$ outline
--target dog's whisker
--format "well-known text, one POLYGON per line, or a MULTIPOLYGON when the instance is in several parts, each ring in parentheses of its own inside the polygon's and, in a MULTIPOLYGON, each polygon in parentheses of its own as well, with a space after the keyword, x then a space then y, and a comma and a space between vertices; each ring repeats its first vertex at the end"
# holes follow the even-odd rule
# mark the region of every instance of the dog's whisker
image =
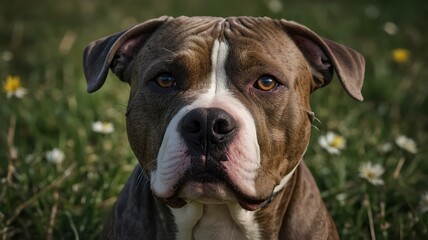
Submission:
MULTIPOLYGON (((322 123, 320 120, 320 119, 317 118, 315 112, 312 111, 305 108, 306 107, 301 106, 302 109, 307 113, 309 117, 311 122, 312 122, 313 124, 314 120, 318 122, 319 124, 323 124, 322 123)), ((318 130, 319 130, 319 129, 312 124, 312 126, 318 130)))
POLYGON ((156 159, 153 160, 148 162, 143 166, 142 167, 143 171, 145 169, 149 169, 152 165, 156 163, 156 159))
POLYGON ((150 189, 150 181, 149 180, 145 182, 144 186, 142 186, 143 192, 146 192, 149 187, 150 189))
MULTIPOLYGON (((150 181, 149 177, 144 170, 145 169, 147 169, 149 165, 153 164, 157 161, 155 160, 153 160, 142 166, 139 163, 138 165, 141 169, 142 170, 138 176, 137 179, 137 184, 135 188, 136 191, 145 177, 149 181, 146 181, 146 185, 148 185, 150 181)), ((143 190, 145 187, 147 186, 143 186, 143 190)))
POLYGON ((162 50, 164 50, 174 55, 175 56, 179 55, 178 54, 166 48, 162 48, 162 50))
MULTIPOLYGON (((137 177, 137 183, 135 188, 134 191, 137 191, 139 186, 143 179, 144 175, 145 175, 143 169, 137 177)), ((143 168, 139 165, 137 166, 140 166, 141 170, 143 168)))
POLYGON ((318 120, 318 118, 314 116, 314 121, 315 119, 318 123, 322 124, 322 122, 321 122, 319 118, 318 120))
POLYGON ((161 48, 164 50, 172 54, 173 55, 172 59, 170 59, 164 60, 167 62, 173 62, 177 56, 178 56, 180 55, 166 48, 161 48))

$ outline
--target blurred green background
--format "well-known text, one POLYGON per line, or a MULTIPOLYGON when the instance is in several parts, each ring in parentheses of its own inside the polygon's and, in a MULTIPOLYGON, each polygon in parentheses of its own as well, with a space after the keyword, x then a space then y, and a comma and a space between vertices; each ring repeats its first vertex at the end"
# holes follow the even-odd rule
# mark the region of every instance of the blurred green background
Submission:
POLYGON ((51 0, 25 1, 21 0, 0 2, 0 81, 3 89, 8 75, 19 76, 22 85, 29 92, 22 98, 7 98, 5 91, 0 92, 0 236, 5 239, 97 239, 105 216, 136 163, 127 141, 124 116, 129 88, 111 75, 102 90, 94 94, 87 94, 81 64, 83 48, 91 41, 122 30, 142 21, 162 15, 267 16, 300 22, 323 36, 356 49, 366 57, 366 76, 363 92, 366 101, 359 103, 349 98, 336 80, 327 87, 314 93, 311 100, 313 109, 321 121, 313 130, 311 143, 305 158, 319 185, 323 196, 343 239, 425 239, 428 235, 428 163, 426 147, 428 143, 428 27, 428 0, 363 0, 359 1, 341 0, 326 1, 316 0, 251 0, 181 1, 165 0, 151 1, 143 0, 105 1, 95 0, 57 1, 51 0), (359 165, 368 161, 384 166, 383 186, 374 186, 358 176, 359 165), (331 155, 318 145, 318 139, 329 131, 333 131, 346 139, 346 148, 338 155, 331 155), (398 146, 394 140, 404 134, 416 142, 419 151, 414 155, 398 146), (93 132, 92 125, 96 120, 114 123, 115 131, 109 135, 93 132), (54 164, 45 153, 55 148, 65 153, 64 161, 54 164), (392 54, 397 48, 405 51, 407 57, 399 59, 392 54))

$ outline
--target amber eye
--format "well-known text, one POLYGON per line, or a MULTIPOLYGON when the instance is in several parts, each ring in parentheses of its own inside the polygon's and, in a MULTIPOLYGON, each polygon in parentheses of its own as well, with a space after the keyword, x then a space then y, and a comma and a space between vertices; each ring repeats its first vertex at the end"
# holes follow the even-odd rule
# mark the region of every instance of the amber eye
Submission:
POLYGON ((157 77, 156 76, 155 82, 162 88, 170 88, 175 86, 176 84, 175 78, 171 75, 167 73, 163 73, 165 74, 162 74, 157 77))
POLYGON ((274 78, 274 77, 268 75, 264 75, 258 79, 254 85, 254 87, 263 91, 270 91, 276 88, 279 84, 274 78))

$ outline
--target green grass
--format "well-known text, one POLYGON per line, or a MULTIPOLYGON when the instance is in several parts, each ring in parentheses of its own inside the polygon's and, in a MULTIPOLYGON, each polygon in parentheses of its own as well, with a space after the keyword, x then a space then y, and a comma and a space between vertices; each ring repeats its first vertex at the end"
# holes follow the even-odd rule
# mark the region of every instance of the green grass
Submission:
POLYGON ((322 123, 315 124, 319 130, 313 129, 311 143, 305 158, 315 177, 342 239, 425 239, 428 235, 428 211, 422 212, 421 196, 428 191, 428 163, 427 159, 428 131, 428 65, 428 32, 426 25, 428 18, 428 3, 423 0, 406 1, 390 0, 375 1, 363 0, 358 2, 341 0, 329 1, 286 1, 279 12, 273 12, 266 6, 269 0, 227 1, 174 1, 170 0, 156 1, 87 1, 83 0, 69 1, 40 0, 36 1, 1 1, 0 6, 0 82, 2 87, 7 75, 19 75, 23 85, 29 92, 23 99, 8 99, 4 92, 0 92, 0 236, 4 239, 89 239, 98 238, 104 218, 136 162, 128 144, 125 132, 125 108, 129 91, 127 86, 113 77, 109 78, 103 89, 95 94, 87 94, 81 64, 82 49, 91 41, 121 30, 137 22, 161 15, 214 15, 219 16, 240 15, 267 16, 295 20, 308 26, 323 36, 353 47, 365 55, 367 65, 364 92, 365 102, 359 103, 347 97, 336 79, 331 85, 314 93, 311 100, 314 111, 322 123), (360 163, 367 161, 381 164, 385 169, 383 186, 375 186, 357 176, 360 163), (347 145, 340 155, 331 155, 319 146, 318 138, 329 131, 335 132, 346 138, 347 145), (400 149, 393 141, 402 134, 414 139, 418 146, 418 153, 412 154, 400 149), (98 120, 113 122, 115 129, 114 134, 104 135, 92 131, 91 124, 98 120), (412 53, 409 62, 398 64, 391 60, 391 52, 397 48, 406 48, 412 53), (47 161, 45 152, 57 147, 65 152, 65 160, 59 166, 47 161), (383 29, 385 22, 394 22, 398 28, 397 34, 389 35, 383 29), (383 143, 392 143, 392 150, 386 153, 378 150, 383 143), (64 37, 72 42, 69 48, 59 47, 64 37), (369 10, 377 10, 377 16, 367 16, 369 10), (14 147, 17 155, 10 154, 14 147))

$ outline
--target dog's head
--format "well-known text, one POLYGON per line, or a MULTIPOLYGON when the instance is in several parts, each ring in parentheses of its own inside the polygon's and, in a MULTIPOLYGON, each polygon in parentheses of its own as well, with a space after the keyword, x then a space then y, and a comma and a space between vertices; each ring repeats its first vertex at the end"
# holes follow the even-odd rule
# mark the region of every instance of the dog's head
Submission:
POLYGON ((329 84, 335 71, 347 94, 358 100, 362 100, 361 90, 364 72, 364 60, 362 56, 349 48, 320 37, 306 27, 290 21, 243 17, 233 18, 193 17, 164 17, 144 22, 129 29, 91 43, 84 51, 84 68, 89 93, 98 90, 105 81, 109 68, 122 80, 132 86, 127 111, 127 127, 130 144, 150 182, 153 193, 167 202, 172 207, 180 207, 188 201, 217 204, 237 200, 246 210, 254 210, 259 208, 284 186, 301 159, 308 145, 312 117, 309 102, 310 92, 329 84))

